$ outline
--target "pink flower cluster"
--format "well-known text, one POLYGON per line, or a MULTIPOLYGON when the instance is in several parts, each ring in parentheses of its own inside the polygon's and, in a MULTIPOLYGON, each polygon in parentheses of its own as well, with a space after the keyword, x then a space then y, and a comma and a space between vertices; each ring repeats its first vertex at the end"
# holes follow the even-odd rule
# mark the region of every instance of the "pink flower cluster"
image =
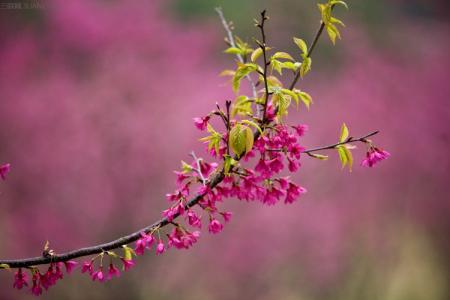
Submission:
POLYGON ((377 163, 390 157, 390 153, 384 150, 371 146, 368 151, 366 155, 366 157, 361 163, 362 166, 368 167, 372 167, 377 163))
MULTIPOLYGON (((38 296, 42 294, 43 289, 48 290, 52 286, 56 284, 58 280, 63 279, 63 275, 62 268, 64 266, 67 274, 70 274, 75 267, 76 267, 78 263, 74 261, 71 260, 63 262, 51 263, 49 267, 45 273, 41 273, 37 268, 31 268, 32 276, 32 282, 31 293, 36 296, 38 296)), ((20 267, 15 274, 14 280, 13 287, 19 289, 19 290, 28 285, 26 272, 25 274, 20 267)))

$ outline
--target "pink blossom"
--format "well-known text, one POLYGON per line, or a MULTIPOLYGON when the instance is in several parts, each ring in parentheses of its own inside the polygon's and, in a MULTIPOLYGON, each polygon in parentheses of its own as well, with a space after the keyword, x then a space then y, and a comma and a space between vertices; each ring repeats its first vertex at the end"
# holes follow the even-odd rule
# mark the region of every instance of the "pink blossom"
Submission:
POLYGON ((165 252, 165 247, 163 242, 161 241, 163 240, 159 240, 156 248, 156 255, 159 255, 165 252))
POLYGON ((223 230, 223 225, 216 219, 211 219, 208 229, 210 233, 216 234, 223 230))
POLYGON ((265 160, 261 159, 260 159, 258 163, 255 167, 255 171, 259 172, 263 178, 267 178, 271 177, 272 173, 268 163, 265 160))
POLYGON ((200 217, 197 216, 194 211, 190 210, 187 213, 188 222, 190 226, 201 228, 201 221, 200 217))
POLYGON ((121 258, 121 260, 123 264, 123 270, 126 271, 130 270, 135 264, 133 260, 130 259, 128 260, 121 258))
POLYGON ((155 240, 155 239, 152 234, 147 234, 146 236, 147 248, 150 249, 152 247, 153 243, 155 240))
POLYGON ((180 201, 179 203, 174 206, 163 211, 163 216, 166 217, 169 222, 170 222, 178 215, 183 215, 185 211, 184 204, 180 201))
POLYGON ((269 166, 272 171, 276 173, 278 173, 283 170, 284 166, 282 162, 282 160, 281 156, 277 157, 276 158, 269 161, 269 166))
POLYGON ((222 212, 220 213, 224 219, 224 220, 227 224, 231 219, 232 215, 232 212, 222 212))
POLYGON ((291 182, 289 183, 289 187, 286 194, 285 203, 292 203, 302 194, 306 192, 306 189, 295 184, 291 182))
POLYGON ((107 280, 111 280, 114 276, 116 277, 120 277, 120 273, 119 269, 114 266, 114 264, 110 263, 109 266, 108 271, 107 280))
POLYGON ((28 286, 26 273, 23 273, 21 268, 20 267, 16 273, 15 272, 13 287, 19 289, 19 290, 23 288, 24 286, 28 286))
POLYGON ((207 128, 208 122, 210 118, 210 116, 205 116, 205 117, 198 118, 200 117, 193 118, 195 126, 200 130, 203 131, 207 128))
POLYGON ((6 180, 6 174, 9 173, 10 169, 10 165, 8 162, 7 164, 1 165, 0 168, 0 177, 4 180, 6 180))
POLYGON ((212 163, 208 163, 202 160, 200 163, 200 170, 202 174, 205 178, 209 176, 210 172, 216 168, 217 168, 218 164, 214 162, 212 163))
POLYGON ((64 263, 66 270, 66 271, 69 275, 78 264, 78 262, 71 260, 65 262, 64 263))
POLYGON ((181 185, 184 180, 190 177, 191 176, 187 174, 182 172, 176 171, 173 172, 177 175, 177 179, 176 181, 178 185, 181 185))
POLYGON ((300 164, 298 162, 288 158, 289 164, 288 163, 288 168, 290 172, 296 172, 298 169, 300 164))
POLYGON ((92 280, 94 281, 99 280, 97 281, 104 282, 106 279, 105 275, 104 277, 103 269, 101 266, 98 270, 99 271, 94 272, 91 276, 92 276, 92 280))
POLYGON ((42 293, 42 289, 40 285, 40 283, 38 283, 39 277, 39 273, 34 273, 32 278, 32 282, 33 284, 31 289, 31 293, 35 296, 40 296, 42 293))
POLYGON ((87 261, 83 263, 81 272, 83 273, 88 272, 91 276, 93 272, 93 261, 91 260, 92 261, 87 261))
POLYGON ((285 178, 278 178, 277 181, 279 182, 281 189, 285 190, 287 189, 289 185, 289 181, 285 178))
POLYGON ((361 163, 362 166, 368 167, 372 167, 377 163, 383 160, 388 158, 390 155, 390 153, 384 150, 374 147, 370 147, 366 155, 366 157, 361 163))
POLYGON ((302 124, 298 124, 300 125, 292 126, 295 130, 298 136, 300 137, 304 136, 305 132, 308 131, 309 128, 308 125, 302 124))
POLYGON ((143 255, 146 247, 147 247, 147 239, 146 234, 142 232, 141 234, 141 238, 136 241, 135 253, 138 255, 143 255))

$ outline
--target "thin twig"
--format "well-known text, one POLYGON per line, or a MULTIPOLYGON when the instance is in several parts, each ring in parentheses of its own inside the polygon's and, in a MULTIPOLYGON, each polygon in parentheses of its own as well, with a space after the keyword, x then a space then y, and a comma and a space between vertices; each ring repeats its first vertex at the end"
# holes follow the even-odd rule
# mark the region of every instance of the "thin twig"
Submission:
POLYGON ((202 159, 197 158, 194 151, 192 151, 190 155, 195 160, 197 168, 194 168, 194 170, 199 176, 201 180, 203 185, 206 185, 206 180, 202 173, 201 169, 200 160, 202 159))
POLYGON ((368 138, 375 135, 379 133, 379 131, 375 131, 359 138, 356 138, 350 137, 346 140, 345 141, 326 146, 308 149, 307 149, 301 152, 303 153, 310 154, 308 153, 324 150, 333 149, 337 147, 338 146, 354 142, 362 142, 366 143, 368 142, 367 138, 368 138))
MULTIPOLYGON (((231 47, 236 47, 236 45, 231 28, 230 28, 229 24, 225 18, 221 7, 216 7, 215 9, 218 14, 224 28, 227 34, 228 40, 230 44, 231 47)), ((248 74, 246 77, 250 84, 252 91, 253 96, 256 100, 257 98, 257 93, 256 86, 252 79, 248 74)), ((237 59, 242 63, 244 63, 244 59, 241 55, 237 54, 237 59)))
POLYGON ((267 76, 268 67, 270 63, 267 59, 266 46, 266 37, 264 27, 265 22, 268 18, 266 16, 266 12, 264 9, 261 13, 261 20, 259 24, 257 24, 258 28, 260 28, 262 39, 262 43, 260 44, 259 45, 262 50, 262 53, 264 62, 263 75, 262 73, 264 83, 265 93, 264 101, 263 106, 262 123, 264 124, 266 121, 266 114, 269 98, 269 90, 267 76))

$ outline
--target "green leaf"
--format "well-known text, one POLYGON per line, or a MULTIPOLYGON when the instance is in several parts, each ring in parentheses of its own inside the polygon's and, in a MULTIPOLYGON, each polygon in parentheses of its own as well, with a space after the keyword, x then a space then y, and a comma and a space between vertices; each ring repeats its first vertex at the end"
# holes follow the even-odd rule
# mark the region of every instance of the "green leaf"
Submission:
POLYGON ((226 70, 222 71, 219 75, 220 76, 233 76, 235 75, 235 71, 233 70, 226 70))
POLYGON ((184 173, 188 173, 192 171, 193 170, 192 166, 188 164, 184 161, 181 161, 182 167, 182 172, 184 173))
POLYGON ((348 128, 344 122, 341 127, 341 131, 339 141, 341 143, 345 142, 348 138, 349 136, 349 132, 348 128))
POLYGON ((349 168, 349 171, 352 171, 353 159, 352 155, 349 149, 343 145, 339 145, 341 146, 337 146, 338 153, 341 161, 342 168, 344 168, 347 164, 349 168))
POLYGON ((262 54, 263 53, 262 48, 260 48, 260 47, 256 49, 252 52, 251 57, 250 57, 252 62, 255 62, 262 54))
POLYGON ((341 25, 343 27, 345 27, 345 24, 340 20, 336 18, 332 17, 330 19, 331 24, 332 23, 333 23, 341 25))
POLYGON ((243 54, 242 53, 242 50, 238 48, 234 47, 229 47, 231 48, 226 49, 224 52, 228 54, 239 55, 243 54))
POLYGON ((283 63, 277 60, 272 58, 271 61, 272 71, 275 70, 281 75, 282 75, 282 71, 283 63))
POLYGON ((242 120, 241 123, 243 123, 253 127, 259 131, 262 136, 263 132, 259 125, 256 123, 252 121, 248 120, 242 120))
POLYGON ((230 155, 226 154, 225 156, 224 154, 224 173, 225 175, 229 175, 231 169, 235 164, 236 166, 237 161, 233 159, 230 155))
POLYGON ((337 4, 344 6, 347 10, 349 9, 347 3, 343 1, 339 1, 333 0, 328 3, 331 5, 339 5, 337 4))
POLYGON ((302 91, 298 91, 298 94, 300 98, 304 104, 307 108, 308 109, 309 109, 312 102, 312 97, 307 93, 302 91))
POLYGON ((305 41, 299 38, 294 37, 293 39, 295 44, 298 46, 303 53, 303 55, 307 55, 308 51, 308 49, 307 45, 305 41))
POLYGON ((305 57, 303 62, 302 63, 300 67, 300 74, 302 78, 311 70, 312 59, 309 57, 305 57))
POLYGON ((281 87, 282 85, 281 81, 275 76, 268 76, 267 79, 268 85, 271 87, 281 87))
POLYGON ((229 139, 229 145, 238 158, 243 154, 247 153, 252 149, 253 145, 253 133, 249 127, 242 125, 238 123, 231 129, 229 139))
POLYGON ((282 68, 289 69, 295 72, 298 68, 298 65, 297 64, 290 61, 287 61, 282 63, 282 68))
POLYGON ((214 148, 217 154, 218 153, 219 153, 221 138, 222 140, 222 135, 216 131, 215 131, 213 127, 208 123, 207 130, 211 135, 198 139, 203 142, 208 142, 208 151, 210 151, 214 148))
POLYGON ((309 154, 309 155, 314 158, 322 160, 327 160, 329 158, 328 155, 324 155, 312 153, 309 154))
POLYGON ((8 269, 9 271, 10 267, 8 264, 7 264, 0 264, 0 269, 8 269))
POLYGON ((288 89, 283 88, 282 90, 281 88, 281 92, 286 95, 288 95, 295 100, 297 107, 299 103, 299 95, 293 91, 288 89))
POLYGON ((272 55, 272 59, 285 59, 289 60, 294 61, 294 60, 291 55, 285 52, 277 52, 272 55))
POLYGON ((231 117, 235 117, 236 114, 245 115, 249 114, 253 114, 253 112, 251 102, 247 96, 243 95, 241 95, 236 98, 231 110, 231 117))
POLYGON ((235 93, 236 92, 237 93, 239 89, 241 80, 250 73, 257 70, 257 65, 256 65, 252 63, 248 63, 246 64, 239 64, 239 65, 235 73, 233 78, 233 82, 232 86, 235 93))
POLYGON ((341 39, 340 33, 336 26, 335 26, 331 23, 329 23, 325 25, 328 35, 334 46, 336 39, 337 38, 341 39))
POLYGON ((278 110, 277 115, 280 119, 285 115, 287 114, 291 101, 291 96, 284 94, 280 92, 275 92, 277 93, 274 93, 272 100, 274 104, 278 106, 278 110))
POLYGON ((128 246, 127 245, 123 245, 124 257, 125 260, 132 260, 134 255, 135 257, 136 255, 136 254, 134 250, 128 246))
POLYGON ((119 257, 115 252, 111 251, 108 251, 106 252, 107 254, 108 255, 115 258, 119 258, 119 257))

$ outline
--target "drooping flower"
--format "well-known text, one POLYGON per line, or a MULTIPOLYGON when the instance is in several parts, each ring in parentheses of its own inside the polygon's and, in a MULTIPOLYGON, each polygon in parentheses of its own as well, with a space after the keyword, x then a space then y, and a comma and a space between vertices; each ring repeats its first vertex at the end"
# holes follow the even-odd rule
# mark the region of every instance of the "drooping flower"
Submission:
POLYGON ((286 205, 288 202, 289 204, 294 202, 301 194, 306 193, 306 189, 295 184, 291 182, 289 182, 289 186, 287 190, 285 201, 286 205))
POLYGON ((304 136, 305 132, 308 131, 309 128, 308 125, 302 124, 298 124, 300 125, 292 126, 295 130, 298 136, 300 137, 304 136))
POLYGON ((289 163, 288 164, 288 168, 290 172, 296 172, 298 169, 300 164, 296 161, 288 158, 289 163))
POLYGON ((131 259, 125 259, 121 258, 121 260, 123 264, 123 270, 126 271, 130 270, 135 264, 133 260, 131 259))
POLYGON ((92 276, 93 270, 93 260, 89 261, 87 261, 83 263, 81 272, 83 273, 88 272, 90 276, 91 274, 92 276))
POLYGON ((141 238, 139 238, 136 242, 135 253, 138 255, 143 255, 146 247, 147 247, 147 238, 145 233, 141 232, 141 238))
POLYGON ((208 227, 209 232, 215 234, 219 233, 223 229, 223 225, 216 219, 211 219, 210 223, 208 227))
POLYGON ((187 213, 187 217, 189 225, 192 225, 190 226, 201 228, 202 224, 201 225, 201 220, 193 210, 189 210, 187 213))
POLYGON ((33 274, 32 281, 33 284, 31 289, 31 293, 35 296, 40 296, 42 293, 42 287, 40 286, 40 282, 38 283, 39 278, 40 276, 38 272, 37 272, 33 274))
POLYGON ((116 277, 120 277, 120 273, 119 269, 115 267, 113 263, 110 263, 109 266, 108 271, 107 280, 111 280, 114 276, 116 277))
POLYGON ((10 164, 8 163, 5 164, 0 166, 0 177, 4 180, 6 180, 6 174, 9 173, 10 169, 10 164))
POLYGON ((69 275, 78 264, 78 262, 70 260, 69 261, 65 261, 64 263, 66 270, 66 271, 69 275))
POLYGON ((210 116, 207 116, 203 117, 199 117, 193 118, 195 126, 200 130, 203 131, 207 128, 208 122, 210 118, 210 116))
POLYGON ((21 268, 20 267, 16 273, 15 272, 13 287, 19 289, 19 290, 23 288, 24 286, 28 286, 26 273, 23 273, 21 268))
POLYGON ((284 166, 282 162, 282 157, 280 156, 277 157, 269 161, 269 166, 272 172, 277 173, 281 172, 282 169, 283 171, 284 166))
POLYGON ((224 220, 227 224, 231 219, 232 215, 232 212, 222 212, 220 213, 224 219, 224 220))
POLYGON ((103 271, 103 267, 100 267, 98 270, 91 275, 92 276, 92 280, 94 281, 99 280, 97 281, 103 282, 107 279, 106 278, 104 275, 103 271))
POLYGON ((366 155, 366 157, 361 163, 362 166, 368 167, 372 167, 377 163, 383 160, 388 158, 390 155, 390 153, 384 150, 374 147, 370 147, 366 155))
POLYGON ((161 239, 158 242, 156 249, 156 255, 159 255, 165 252, 165 246, 161 239))

